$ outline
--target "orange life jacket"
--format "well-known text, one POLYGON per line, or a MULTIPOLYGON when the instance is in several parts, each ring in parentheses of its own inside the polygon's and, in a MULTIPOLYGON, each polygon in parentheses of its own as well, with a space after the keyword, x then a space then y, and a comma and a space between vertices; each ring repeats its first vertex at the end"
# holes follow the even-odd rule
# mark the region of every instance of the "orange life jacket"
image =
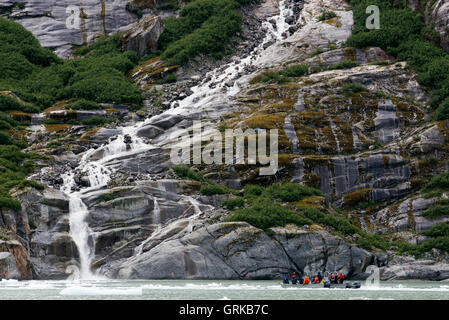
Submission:
POLYGON ((304 279, 304 284, 309 284, 310 281, 308 277, 306 276, 304 279))
POLYGON ((315 278, 313 282, 315 284, 319 283, 319 281, 318 276, 315 276, 315 278))

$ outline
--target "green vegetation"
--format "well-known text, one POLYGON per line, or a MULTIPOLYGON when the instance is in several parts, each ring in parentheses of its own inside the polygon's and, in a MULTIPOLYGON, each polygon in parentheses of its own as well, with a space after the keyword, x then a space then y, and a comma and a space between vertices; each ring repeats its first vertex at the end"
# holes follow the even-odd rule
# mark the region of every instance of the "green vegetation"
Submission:
POLYGON ((222 206, 226 208, 228 210, 233 210, 237 208, 241 208, 244 207, 245 203, 243 198, 241 197, 236 197, 238 198, 233 198, 223 201, 222 206))
POLYGON ((84 100, 86 99, 82 99, 75 102, 71 103, 66 106, 66 109, 71 110, 99 110, 104 109, 104 107, 97 103, 92 101, 84 100))
POLYGON ((238 9, 241 5, 249 3, 249 0, 191 0, 184 8, 179 11, 179 18, 171 17, 164 20, 165 29, 159 40, 159 47, 161 51, 161 57, 166 60, 171 65, 183 65, 200 54, 210 54, 216 58, 221 58, 224 51, 231 38, 241 30, 242 19, 238 9))
POLYGON ((190 179, 203 182, 205 180, 202 175, 201 173, 198 173, 194 171, 187 166, 183 165, 179 165, 172 167, 172 169, 177 176, 182 179, 190 179))
POLYGON ((444 223, 440 223, 433 226, 428 230, 421 233, 429 238, 419 245, 415 245, 408 243, 403 242, 398 245, 398 252, 402 254, 407 253, 415 256, 416 257, 420 257, 421 255, 434 249, 443 250, 441 251, 449 252, 449 225, 444 223))
POLYGON ((30 220, 29 222, 29 226, 31 230, 33 230, 37 229, 37 227, 34 221, 30 220))
POLYGON ((10 238, 2 234, 0 234, 0 240, 7 241, 11 240, 10 239, 10 238))
POLYGON ((310 55, 310 57, 314 57, 324 52, 322 49, 318 48, 314 50, 310 55))
POLYGON ((427 193, 432 191, 436 191, 449 190, 449 171, 447 171, 435 176, 424 186, 423 191, 423 192, 427 193))
POLYGON ((416 14, 408 8, 406 2, 390 0, 351 0, 350 2, 353 8, 355 25, 353 35, 347 40, 347 45, 362 48, 373 46, 379 46, 399 60, 407 61, 418 73, 418 81, 421 85, 426 86, 431 96, 431 106, 436 109, 434 120, 444 120, 449 119, 449 55, 442 49, 432 43, 439 43, 434 31, 424 25, 422 16, 416 14), (368 30, 365 26, 365 21, 368 16, 365 12, 367 5, 377 5, 380 9, 380 29, 368 30))
POLYGON ((337 16, 335 12, 331 11, 325 11, 319 16, 318 21, 323 21, 331 19, 337 16))
MULTIPOLYGON (((255 77, 251 82, 254 83, 260 82, 267 83, 274 83, 281 84, 291 82, 293 78, 320 72, 327 70, 346 69, 355 67, 360 65, 358 63, 351 61, 346 61, 346 60, 331 66, 327 67, 323 67, 316 65, 311 66, 303 64, 296 65, 292 65, 282 70, 278 71, 266 71, 255 77)), ((359 84, 352 84, 352 87, 359 84)), ((361 87, 355 88, 356 90, 360 88, 361 87)), ((322 51, 318 52, 321 53, 322 51)))
MULTIPOLYGON (((15 121, 8 113, 13 112, 26 118, 49 107, 59 100, 69 100, 76 101, 66 106, 70 109, 83 110, 100 109, 99 102, 141 104, 143 98, 138 88, 125 75, 138 64, 137 54, 133 52, 122 53, 118 46, 120 34, 102 38, 93 44, 75 50, 75 54, 82 57, 70 60, 61 60, 52 51, 42 48, 37 39, 21 25, 11 20, 0 18, 0 209, 20 210, 20 202, 9 195, 12 189, 31 187, 42 190, 43 186, 33 181, 26 180, 26 176, 30 174, 34 167, 32 160, 35 156, 20 151, 28 146, 25 141, 17 140, 10 136, 10 130, 19 129, 30 123, 15 121)), ((114 120, 106 118, 94 119, 84 122, 89 125, 103 124, 114 120)), ((61 145, 56 141, 52 141, 46 145, 51 148, 61 145)), ((47 122, 60 123, 62 120, 51 120, 47 122)), ((74 119, 69 123, 77 123, 74 119)))
POLYGON ((284 184, 276 183, 266 188, 265 193, 270 194, 274 198, 280 200, 284 202, 293 202, 302 200, 306 197, 313 196, 323 196, 323 194, 317 189, 305 186, 292 183, 288 183, 284 184))
POLYGON ((349 94, 359 93, 364 92, 368 92, 368 89, 363 85, 359 83, 354 82, 343 86, 343 92, 349 94))
POLYGON ((431 206, 421 214, 424 217, 430 218, 434 218, 444 216, 448 216, 449 214, 449 200, 441 200, 431 206))
POLYGON ((328 70, 346 69, 353 68, 358 66, 360 65, 356 62, 348 60, 347 62, 346 60, 338 63, 329 67, 328 70))
POLYGON ((321 197, 322 193, 316 189, 293 183, 287 183, 285 184, 274 184, 267 187, 263 187, 259 185, 247 185, 244 189, 244 197, 234 198, 224 202, 223 206, 230 210, 234 211, 233 215, 225 219, 225 221, 245 221, 258 228, 262 229, 269 234, 273 234, 270 228, 277 227, 281 227, 287 224, 294 224, 298 226, 311 225, 315 223, 330 227, 343 236, 353 235, 358 234, 357 244, 363 248, 370 249, 373 247, 384 249, 388 248, 388 242, 380 236, 368 234, 364 232, 354 225, 351 220, 340 214, 335 215, 328 212, 324 212, 319 209, 306 206, 300 201, 312 197, 321 197))
POLYGON ((201 194, 210 196, 210 195, 229 194, 230 192, 230 190, 226 187, 221 185, 215 184, 208 184, 201 187, 200 192, 201 194))
POLYGON ((255 77, 252 81, 252 83, 260 82, 269 83, 276 83, 278 84, 287 83, 291 81, 293 77, 300 77, 309 74, 309 65, 298 64, 300 65, 292 65, 282 70, 278 71, 266 71, 255 77))
POLYGON ((122 53, 118 46, 120 34, 109 37, 103 37, 93 44, 76 50, 74 54, 86 57, 72 60, 61 60, 50 50, 42 48, 34 36, 19 24, 0 17, 0 90, 11 90, 24 100, 32 103, 39 107, 28 112, 37 112, 41 109, 52 106, 57 100, 68 99, 83 99, 100 102, 132 103, 139 104, 143 101, 140 92, 126 76, 127 72, 137 65, 138 59, 137 54, 133 52, 122 53))
POLYGON ((177 78, 175 74, 168 74, 163 78, 156 81, 157 84, 161 84, 174 83, 177 81, 177 78))

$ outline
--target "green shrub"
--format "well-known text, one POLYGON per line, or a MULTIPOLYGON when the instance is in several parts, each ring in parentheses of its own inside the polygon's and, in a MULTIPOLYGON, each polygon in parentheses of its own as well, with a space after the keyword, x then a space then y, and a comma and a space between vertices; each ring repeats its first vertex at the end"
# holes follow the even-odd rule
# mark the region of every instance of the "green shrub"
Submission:
POLYGON ((337 14, 335 12, 331 11, 325 11, 319 16, 318 21, 323 21, 331 19, 337 16, 337 14))
POLYGON ((423 189, 423 192, 428 192, 436 190, 448 190, 449 188, 449 170, 438 175, 433 177, 425 186, 423 189))
POLYGON ((436 110, 433 120, 448 120, 448 108, 446 100, 449 96, 449 57, 446 52, 433 43, 440 43, 435 32, 428 31, 432 28, 425 26, 421 15, 417 15, 407 7, 406 2, 396 1, 370 0, 351 0, 350 2, 353 7, 355 25, 353 35, 347 40, 347 45, 354 46, 361 48, 373 46, 379 46, 399 60, 407 61, 418 73, 418 82, 430 90, 430 106, 436 110), (365 26, 365 22, 368 15, 365 11, 368 5, 376 5, 380 8, 381 16, 381 28, 377 30, 368 30, 365 26))
POLYGON ((421 233, 424 235, 430 237, 436 237, 449 236, 449 225, 445 223, 441 223, 433 225, 430 229, 429 229, 421 233))
POLYGON ((343 86, 343 92, 348 94, 352 94, 364 92, 368 92, 368 89, 363 85, 359 83, 354 82, 343 86))
POLYGON ((302 200, 306 197, 313 196, 323 196, 323 194, 318 190, 314 188, 309 187, 298 184, 292 183, 281 184, 277 183, 272 185, 266 189, 265 193, 276 199, 286 202, 293 202, 302 200))
POLYGON ((32 180, 24 180, 19 184, 19 188, 31 187, 36 189, 39 190, 44 190, 45 188, 44 186, 32 180))
POLYGON ((71 103, 66 106, 66 109, 77 110, 98 110, 105 109, 101 105, 95 102, 86 100, 84 99, 82 99, 75 102, 71 103))
POLYGON ((37 227, 34 221, 30 220, 29 221, 29 226, 31 230, 33 230, 37 229, 37 227))
POLYGON ((260 196, 264 192, 265 188, 259 185, 247 185, 244 187, 245 195, 249 195, 260 196))
POLYGON ((31 105, 26 105, 21 103, 16 99, 10 96, 6 95, 0 95, 0 111, 21 111, 29 113, 36 113, 40 111, 39 108, 31 105))
POLYGON ((261 78, 260 81, 266 83, 275 83, 280 84, 287 83, 291 81, 289 78, 289 77, 283 75, 282 73, 273 71, 268 71, 263 73, 261 78))
POLYGON ((205 181, 201 174, 194 171, 188 167, 184 165, 177 165, 171 168, 173 169, 173 170, 178 177, 182 179, 190 179, 198 181, 205 181))
POLYGON ((225 219, 225 221, 245 221, 252 225, 265 231, 273 227, 281 227, 291 223, 300 226, 313 223, 308 219, 304 218, 303 216, 284 207, 281 204, 274 202, 270 199, 261 197, 254 201, 250 207, 237 210, 232 216, 225 219))
POLYGON ((395 8, 390 1, 376 0, 351 0, 350 2, 353 7, 354 19, 354 28, 352 36, 347 41, 347 45, 362 48, 373 46, 377 46, 386 49, 389 47, 397 47, 402 41, 406 40, 412 35, 420 33, 424 25, 421 20, 421 17, 417 16, 413 11, 405 7, 399 8, 395 8), (365 27, 366 19, 369 14, 366 13, 366 8, 370 5, 377 5, 380 9, 380 22, 381 28, 370 30, 365 27))
POLYGON ((209 185, 205 185, 201 187, 200 192, 201 194, 209 196, 212 195, 228 194, 230 193, 229 189, 223 186, 214 184, 210 185, 209 183, 209 185))
POLYGON ((283 75, 287 77, 300 77, 305 75, 308 74, 309 66, 307 65, 301 64, 297 64, 299 65, 292 65, 288 67, 281 72, 282 74, 283 75))
POLYGON ((244 199, 240 197, 236 197, 238 198, 234 198, 223 201, 222 206, 226 208, 228 210, 233 210, 237 208, 243 208, 245 204, 244 199))
POLYGON ((189 2, 179 13, 179 18, 172 17, 164 20, 165 29, 159 40, 159 46, 163 52, 161 57, 166 60, 172 65, 181 65, 186 63, 191 59, 200 54, 221 54, 224 50, 231 37, 241 30, 242 19, 240 13, 236 10, 240 3, 233 0, 197 0, 189 2))
POLYGON ((436 121, 446 120, 449 119, 449 97, 448 97, 441 103, 435 112, 433 119, 436 121))
POLYGON ((356 62, 348 60, 349 61, 342 61, 336 64, 329 67, 329 70, 346 69, 347 69, 359 66, 360 65, 356 62))
POLYGON ((442 200, 438 202, 437 202, 421 213, 422 216, 425 217, 429 218, 445 216, 449 215, 449 201, 447 200, 442 200))
POLYGON ((9 196, 0 195, 0 208, 7 209, 15 211, 17 211, 21 210, 22 207, 20 202, 16 199, 13 198, 9 196))
POLYGON ((112 193, 110 193, 102 195, 102 197, 103 201, 107 202, 115 199, 118 197, 116 194, 112 193))
POLYGON ((177 78, 175 74, 168 74, 163 78, 156 81, 157 85, 158 84, 175 83, 177 80, 177 78))

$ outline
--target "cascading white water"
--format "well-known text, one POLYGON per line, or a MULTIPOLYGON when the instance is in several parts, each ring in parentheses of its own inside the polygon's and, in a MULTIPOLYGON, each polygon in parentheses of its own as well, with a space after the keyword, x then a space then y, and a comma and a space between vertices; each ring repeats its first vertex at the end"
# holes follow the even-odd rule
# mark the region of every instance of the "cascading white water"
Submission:
POLYGON ((193 223, 195 218, 199 217, 202 213, 202 212, 199 206, 199 202, 195 199, 191 197, 187 197, 194 209, 194 214, 189 221, 188 230, 189 233, 193 232, 193 223))
MULTIPOLYGON (((154 147, 147 144, 135 134, 139 129, 148 123, 149 119, 130 126, 121 128, 122 134, 115 139, 111 138, 107 144, 98 149, 91 149, 85 152, 78 167, 63 175, 64 183, 61 190, 70 196, 70 234, 78 249, 80 257, 80 270, 77 274, 83 279, 94 278, 90 268, 94 253, 94 245, 89 245, 89 239, 92 233, 86 220, 89 213, 87 207, 82 200, 82 195, 89 191, 103 187, 110 181, 113 170, 107 166, 108 162, 117 158, 134 153, 143 152, 154 147), (75 185, 75 172, 80 172, 87 176, 90 186, 75 192, 71 191, 75 185), (97 161, 91 159, 95 153, 97 161), (131 139, 132 143, 127 142, 131 139)), ((246 58, 228 64, 224 68, 220 67, 208 73, 205 78, 210 80, 205 80, 199 85, 191 88, 193 94, 179 102, 179 106, 166 111, 165 114, 183 114, 191 110, 199 108, 206 103, 205 97, 210 101, 219 97, 232 97, 240 91, 239 83, 243 83, 247 80, 247 76, 239 76, 246 67, 257 64, 265 49, 265 45, 272 41, 277 42, 282 40, 282 35, 290 27, 285 18, 286 14, 291 14, 286 5, 286 0, 280 0, 280 15, 270 18, 276 20, 276 27, 266 20, 262 26, 268 30, 264 39, 246 58), (229 87, 225 84, 230 80, 235 81, 233 86, 229 87)), ((191 233, 193 229, 193 220, 202 214, 198 201, 188 196, 195 212, 191 219, 188 229, 191 233)), ((143 246, 160 230, 160 226, 154 233, 139 246, 135 253, 142 254, 143 246)), ((155 198, 155 210, 153 214, 157 214, 159 205, 155 198)))
POLYGON ((266 49, 266 45, 272 43, 283 41, 283 34, 291 27, 286 21, 286 16, 292 15, 293 11, 286 4, 287 0, 281 0, 279 4, 280 11, 278 15, 269 18, 276 22, 276 28, 270 21, 264 21, 261 26, 267 30, 264 40, 246 57, 230 63, 223 67, 219 67, 207 73, 202 83, 197 86, 192 87, 193 94, 181 101, 172 103, 172 108, 166 112, 173 114, 180 113, 186 109, 193 109, 205 103, 205 98, 211 100, 216 96, 222 96, 224 92, 228 98, 237 94, 241 89, 239 85, 241 78, 247 78, 239 75, 246 67, 259 64, 259 60, 266 49), (235 81, 233 86, 228 87, 227 81, 235 81), (176 103, 180 103, 178 107, 174 107, 176 103))
POLYGON ((62 176, 64 183, 61 190, 67 194, 70 200, 69 209, 69 216, 70 234, 78 250, 80 263, 79 272, 73 272, 74 266, 68 268, 73 274, 68 278, 92 279, 97 277, 92 272, 90 267, 95 255, 94 249, 95 247, 94 240, 91 236, 92 232, 88 224, 87 219, 89 212, 87 207, 82 200, 82 195, 89 191, 106 186, 110 179, 112 172, 105 164, 106 162, 131 152, 150 149, 152 146, 144 143, 136 134, 140 126, 122 127, 122 134, 115 139, 111 138, 107 144, 99 149, 89 149, 83 156, 78 167, 62 176), (77 171, 86 175, 89 181, 89 187, 76 192, 71 191, 76 186, 75 175, 77 171), (94 153, 102 150, 102 158, 95 161, 89 160, 94 153), (132 143, 126 143, 128 136, 132 143))
POLYGON ((93 257, 93 251, 89 244, 89 238, 91 231, 86 220, 88 213, 89 213, 87 207, 81 199, 79 193, 71 194, 70 201, 70 235, 78 248, 80 263, 80 278, 84 279, 88 279, 92 278, 92 274, 90 267, 93 257))
POLYGON ((156 228, 149 237, 138 246, 134 249, 134 255, 137 256, 142 254, 144 246, 156 235, 158 234, 161 229, 160 207, 158 200, 155 196, 154 200, 153 217, 153 224, 156 224, 156 228))
POLYGON ((157 225, 160 225, 161 221, 160 212, 160 208, 159 203, 157 198, 155 196, 154 201, 153 218, 153 223, 157 225))

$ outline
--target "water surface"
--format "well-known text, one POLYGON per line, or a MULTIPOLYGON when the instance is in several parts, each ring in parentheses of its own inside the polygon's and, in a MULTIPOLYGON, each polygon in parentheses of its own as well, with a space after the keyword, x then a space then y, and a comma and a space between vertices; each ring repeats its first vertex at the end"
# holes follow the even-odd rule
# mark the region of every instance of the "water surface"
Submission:
POLYGON ((365 300, 405 300, 414 299, 449 300, 449 282, 411 281, 395 281, 381 282, 376 286, 366 286, 363 281, 361 289, 294 288, 283 288, 279 281, 222 281, 156 280, 152 281, 128 280, 67 281, 28 281, 2 280, 0 284, 0 300, 109 300, 113 299, 126 300, 262 300, 318 300, 322 299, 365 300))

